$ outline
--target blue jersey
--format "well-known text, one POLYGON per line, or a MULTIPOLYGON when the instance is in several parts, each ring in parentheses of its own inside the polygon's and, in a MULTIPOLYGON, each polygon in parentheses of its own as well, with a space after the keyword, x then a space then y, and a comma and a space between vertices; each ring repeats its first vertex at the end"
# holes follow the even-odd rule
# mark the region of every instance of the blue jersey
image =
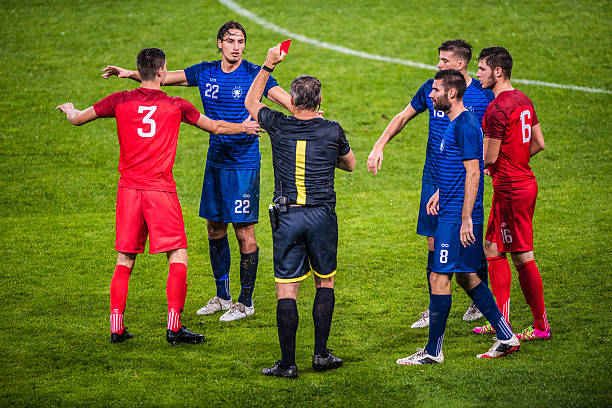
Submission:
POLYGON ((439 222, 460 223, 464 200, 466 171, 462 161, 474 159, 479 160, 479 166, 480 174, 477 195, 472 213, 473 224, 484 224, 483 199, 484 182, 483 177, 484 164, 483 157, 483 132, 474 114, 468 111, 464 111, 449 124, 443 135, 438 148, 439 153, 438 162, 439 210, 439 222))
MULTIPOLYGON (((189 86, 199 86, 203 107, 206 114, 210 119, 237 123, 245 121, 249 115, 244 104, 246 95, 255 77, 259 72, 261 67, 244 60, 239 67, 231 73, 225 73, 221 68, 221 61, 203 62, 192 66, 184 70, 189 86)), ((260 165, 259 141, 257 136, 243 133, 232 135, 218 135, 210 134, 207 164, 214 167, 230 169, 258 169, 260 165)), ((265 97, 270 89, 278 85, 274 78, 270 77, 265 88, 264 93, 265 97)))
MULTIPOLYGON (((429 110, 429 132, 427 146, 425 163, 423 173, 423 182, 437 184, 437 174, 436 159, 438 155, 439 148, 443 133, 449 124, 449 120, 443 111, 438 111, 433 108, 433 101, 429 98, 434 80, 431 79, 424 83, 410 102, 411 106, 419 113, 429 110)), ((467 88, 463 97, 464 106, 470 111, 474 113, 479 124, 481 124, 485 112, 488 105, 495 97, 492 91, 483 88, 478 80, 473 79, 467 88)))

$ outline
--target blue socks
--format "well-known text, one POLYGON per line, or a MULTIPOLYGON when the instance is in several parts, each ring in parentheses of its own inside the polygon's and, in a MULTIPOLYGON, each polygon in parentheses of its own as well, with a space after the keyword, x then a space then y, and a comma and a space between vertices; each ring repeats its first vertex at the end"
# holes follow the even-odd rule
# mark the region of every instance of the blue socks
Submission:
POLYGON ((430 310, 429 321, 429 337, 428 342, 425 348, 425 352, 433 356, 438 356, 442 350, 442 346, 447 319, 451 308, 452 300, 452 295, 436 295, 432 294, 430 297, 429 312, 430 310))
POLYGON ((496 335, 499 340, 509 340, 513 335, 512 330, 502 315, 489 288, 482 282, 481 283, 468 292, 467 293, 472 299, 474 303, 493 327, 496 331, 496 335))
POLYGON ((483 256, 482 262, 481 266, 477 269, 476 274, 483 283, 487 286, 488 286, 488 264, 486 259, 487 258, 483 256))
POLYGON ((215 239, 209 239, 209 251, 212 269, 217 289, 217 296, 225 300, 230 300, 229 283, 229 273, 231 261, 229 243, 226 234, 223 238, 215 239))
POLYGON ((241 290, 238 301, 248 307, 252 307, 252 295, 257 274, 258 260, 259 248, 256 251, 246 254, 241 253, 240 273, 241 290))

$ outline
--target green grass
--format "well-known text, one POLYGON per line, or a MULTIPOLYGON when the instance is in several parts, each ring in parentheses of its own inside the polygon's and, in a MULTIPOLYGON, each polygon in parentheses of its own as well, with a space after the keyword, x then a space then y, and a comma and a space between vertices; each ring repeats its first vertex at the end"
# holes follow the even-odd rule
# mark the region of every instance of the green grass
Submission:
MULTIPOLYGON (((165 255, 140 255, 131 281, 126 323, 136 338, 119 346, 109 344, 108 289, 114 265, 114 201, 116 192, 118 151, 114 120, 100 120, 81 128, 73 127, 52 108, 68 100, 83 109, 115 90, 136 87, 134 82, 100 79, 100 70, 109 63, 134 68, 137 51, 148 45, 166 49, 169 69, 181 69, 203 60, 217 59, 215 40, 217 28, 228 19, 241 20, 248 33, 248 60, 261 64, 267 49, 284 38, 243 18, 214 1, 96 3, 83 1, 3 1, 0 7, 0 92, 0 222, 3 259, 0 286, 3 296, 0 344, 0 405, 65 406, 291 406, 513 406, 531 404, 547 406, 609 406, 612 402, 610 371, 610 268, 608 243, 612 237, 611 96, 525 85, 520 86, 534 101, 548 147, 532 161, 540 189, 535 219, 536 256, 544 282, 546 304, 554 336, 550 342, 524 344, 519 353, 503 360, 479 361, 474 356, 490 347, 490 339, 469 334, 472 326, 460 320, 469 300, 457 287, 445 339, 446 363, 433 367, 398 367, 394 361, 426 343, 427 331, 407 328, 428 303, 424 275, 425 241, 414 233, 428 120, 422 114, 387 146, 382 172, 374 178, 364 169, 368 152, 393 115, 400 111, 432 72, 343 55, 294 41, 289 55, 274 75, 286 90, 292 78, 306 72, 322 79, 325 116, 343 124, 359 165, 353 174, 338 172, 336 185, 340 236, 335 318, 329 344, 347 364, 339 371, 315 374, 310 367, 313 328, 310 312, 314 291, 309 280, 302 287, 298 307, 301 316, 296 357, 301 376, 296 382, 262 377, 258 371, 278 359, 270 227, 264 210, 272 195, 273 181, 270 147, 265 135, 262 139, 261 223, 256 228, 261 254, 255 301, 257 312, 252 318, 227 324, 193 313, 214 293, 203 221, 197 215, 208 136, 189 126, 182 128, 175 170, 190 246, 189 292, 183 321, 188 327, 206 334, 205 344, 170 348, 165 341, 165 255)), ((240 0, 242 6, 283 27, 312 38, 379 55, 435 64, 439 42, 462 36, 477 48, 500 44, 509 48, 515 60, 514 77, 612 90, 611 2, 475 2, 428 4, 400 1, 346 1, 289 2, 240 0)), ((515 275, 512 292, 512 323, 520 330, 531 321, 515 275)), ((168 94, 185 97, 201 108, 197 89, 168 88, 168 94)), ((237 294, 237 256, 231 271, 233 293, 237 294)), ((490 202, 492 189, 488 180, 486 200, 490 202)), ((237 252, 235 239, 229 239, 234 256, 237 252)))

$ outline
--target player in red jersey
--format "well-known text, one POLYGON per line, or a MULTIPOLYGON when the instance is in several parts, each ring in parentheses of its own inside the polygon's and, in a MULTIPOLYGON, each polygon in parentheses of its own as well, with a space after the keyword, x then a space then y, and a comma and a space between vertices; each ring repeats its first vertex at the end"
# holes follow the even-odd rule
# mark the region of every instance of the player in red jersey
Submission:
POLYGON ((231 134, 243 132, 256 135, 259 128, 256 122, 231 123, 222 121, 214 121, 201 114, 191 103, 181 98, 169 96, 160 90, 167 73, 164 51, 156 48, 147 48, 138 53, 137 64, 142 81, 141 87, 133 90, 114 93, 83 111, 75 109, 72 103, 66 103, 55 108, 66 114, 68 120, 75 125, 82 125, 98 118, 116 117, 120 149, 119 177, 116 211, 116 241, 115 248, 118 253, 116 265, 110 288, 111 328, 111 343, 122 342, 133 337, 123 326, 123 315, 125 310, 129 280, 137 253, 142 253, 149 235, 149 253, 166 252, 170 264, 166 290, 168 303, 167 340, 172 345, 183 343, 197 344, 203 341, 204 336, 190 331, 181 325, 181 313, 184 307, 187 289, 187 244, 181 208, 178 200, 172 172, 176 154, 178 135, 181 121, 216 134, 231 134))
MULTIPOLYGON (((488 261, 491 286, 499 308, 509 324, 509 303, 511 274, 506 252, 510 253, 519 274, 519 281, 526 300, 532 311, 534 324, 516 335, 520 340, 549 339, 551 334, 547 319, 544 301, 542 280, 534 259, 532 221, 538 189, 535 177, 529 165, 530 157, 543 150, 545 146, 541 129, 531 100, 522 92, 513 88, 510 79, 513 62, 509 52, 502 47, 490 47, 482 50, 479 56, 477 76, 483 87, 493 91, 496 97, 488 106, 483 120, 485 165, 493 179, 494 192, 485 241, 485 252, 488 261)), ((492 329, 487 325, 473 329, 478 333, 492 333, 492 329)))

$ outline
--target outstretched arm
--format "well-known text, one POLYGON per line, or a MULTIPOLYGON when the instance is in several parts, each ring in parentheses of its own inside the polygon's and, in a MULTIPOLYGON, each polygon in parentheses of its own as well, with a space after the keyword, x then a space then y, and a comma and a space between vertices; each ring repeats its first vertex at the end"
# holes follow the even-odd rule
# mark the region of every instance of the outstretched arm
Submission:
POLYGON ((410 120, 416 116, 418 113, 409 103, 405 109, 394 117, 389 124, 374 146, 368 158, 367 165, 368 170, 374 175, 380 170, 383 159, 383 150, 387 143, 401 131, 410 120))
MULTIPOLYGON (((120 67, 111 65, 106 67, 101 71, 103 72, 102 77, 106 79, 112 76, 116 76, 119 78, 128 78, 141 83, 141 78, 139 72, 136 70, 130 70, 124 69, 120 67)), ((180 70, 176 71, 168 71, 165 82, 161 85, 168 86, 188 86, 187 79, 184 70, 180 70)))
MULTIPOLYGON (((260 100, 262 96, 268 79, 271 73, 262 68, 254 80, 245 98, 245 106, 253 118, 257 118, 261 108, 266 107, 260 100)), ((276 46, 269 49, 264 66, 273 69, 277 64, 281 62, 286 54, 280 51, 280 43, 276 46)))
POLYGON ((56 107, 56 108, 64 113, 69 121, 74 125, 79 126, 89 122, 98 118, 94 109, 92 106, 82 111, 78 110, 74 107, 72 103, 68 102, 63 104, 56 107))
POLYGON ((243 123, 234 123, 230 122, 213 120, 200 113, 200 119, 193 125, 201 129, 217 135, 229 135, 241 133, 245 133, 256 136, 261 129, 256 121, 252 121, 250 115, 243 123))

